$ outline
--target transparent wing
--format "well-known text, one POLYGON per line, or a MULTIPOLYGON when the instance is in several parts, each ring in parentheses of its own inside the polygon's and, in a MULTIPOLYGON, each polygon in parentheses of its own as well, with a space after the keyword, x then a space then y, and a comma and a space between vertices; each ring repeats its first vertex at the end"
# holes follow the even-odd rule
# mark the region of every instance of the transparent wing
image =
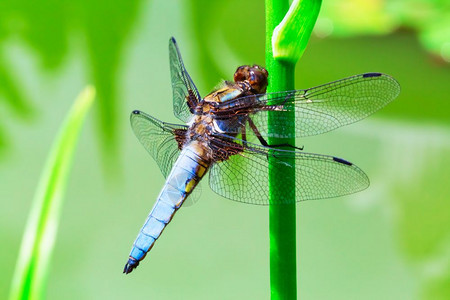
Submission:
POLYGON ((149 153, 156 161, 164 177, 166 178, 170 172, 174 163, 178 157, 181 145, 184 143, 185 135, 187 128, 186 126, 167 123, 161 121, 141 111, 136 110, 131 113, 130 119, 131 125, 134 132, 138 139, 149 153))
MULTIPOLYGON (((244 143, 245 146, 238 146, 234 149, 230 149, 229 143, 221 147, 230 151, 236 150, 237 154, 230 156, 227 160, 215 162, 210 170, 210 187, 217 193, 231 200, 253 204, 269 205, 269 170, 273 171, 273 176, 283 179, 290 172, 295 172, 295 193, 296 201, 328 198, 351 194, 363 190, 369 186, 369 179, 363 171, 353 164, 342 159, 330 156, 306 153, 299 151, 276 150, 250 143, 244 143)), ((292 191, 289 186, 279 185, 274 188, 283 195, 272 203, 279 204, 292 203, 292 191)), ((213 142, 220 146, 221 141, 216 138, 213 142)))
POLYGON ((201 98, 197 89, 185 68, 175 39, 172 37, 169 41, 169 54, 171 78, 173 94, 173 108, 175 116, 183 122, 187 123, 192 115, 192 111, 188 104, 189 103, 195 107, 201 98))
MULTIPOLYGON (((222 103, 217 108, 216 119, 224 119, 234 116, 247 115, 253 121, 262 137, 293 138, 295 133, 297 137, 317 135, 360 120, 370 115, 383 107, 397 97, 400 91, 400 87, 397 81, 388 75, 377 73, 367 73, 350 77, 309 89, 270 93, 263 95, 246 96, 222 103), (277 115, 272 124, 277 128, 276 132, 269 132, 268 125, 268 111, 272 111, 277 115), (289 112, 295 112, 295 123, 289 121, 289 112)), ((247 118, 234 118, 236 124, 230 123, 226 132, 233 133, 241 128, 239 122, 246 122, 247 118)))

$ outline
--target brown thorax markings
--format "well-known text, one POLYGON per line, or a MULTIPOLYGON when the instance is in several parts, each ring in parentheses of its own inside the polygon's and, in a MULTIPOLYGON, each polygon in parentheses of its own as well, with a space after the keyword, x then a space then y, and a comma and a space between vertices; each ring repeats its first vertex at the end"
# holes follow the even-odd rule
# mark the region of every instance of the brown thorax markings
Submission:
MULTIPOLYGON (((238 67, 234 75, 234 82, 226 81, 224 86, 208 94, 204 99, 200 99, 195 107, 191 106, 195 97, 191 91, 186 97, 187 103, 194 115, 189 125, 184 141, 180 137, 179 145, 195 142, 195 146, 205 159, 209 161, 222 161, 227 159, 232 155, 238 154, 243 151, 243 146, 234 142, 221 139, 214 137, 214 133, 218 133, 219 129, 215 127, 213 115, 220 115, 220 111, 218 104, 232 99, 239 97, 265 93, 268 82, 268 72, 263 68, 257 65, 250 66, 247 65, 238 67), (222 144, 219 147, 218 143, 222 144)), ((247 113, 246 108, 239 113, 247 113)))

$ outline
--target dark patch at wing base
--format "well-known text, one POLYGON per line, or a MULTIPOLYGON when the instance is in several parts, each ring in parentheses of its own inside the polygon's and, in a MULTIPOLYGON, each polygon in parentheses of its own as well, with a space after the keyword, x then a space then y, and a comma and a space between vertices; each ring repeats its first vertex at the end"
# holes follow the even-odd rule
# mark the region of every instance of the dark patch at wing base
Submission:
POLYGON ((164 177, 167 177, 171 170, 174 163, 178 157, 180 151, 185 142, 187 126, 167 123, 161 121, 143 112, 134 109, 130 117, 131 126, 138 139, 147 151, 156 161, 164 177))

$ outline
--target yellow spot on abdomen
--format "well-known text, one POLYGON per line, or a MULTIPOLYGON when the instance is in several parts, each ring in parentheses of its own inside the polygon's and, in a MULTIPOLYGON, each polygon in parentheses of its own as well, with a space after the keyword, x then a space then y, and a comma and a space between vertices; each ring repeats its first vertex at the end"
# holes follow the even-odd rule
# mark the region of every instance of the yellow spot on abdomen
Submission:
POLYGON ((191 179, 186 185, 185 191, 187 192, 185 193, 190 193, 196 185, 196 183, 195 179, 191 179))

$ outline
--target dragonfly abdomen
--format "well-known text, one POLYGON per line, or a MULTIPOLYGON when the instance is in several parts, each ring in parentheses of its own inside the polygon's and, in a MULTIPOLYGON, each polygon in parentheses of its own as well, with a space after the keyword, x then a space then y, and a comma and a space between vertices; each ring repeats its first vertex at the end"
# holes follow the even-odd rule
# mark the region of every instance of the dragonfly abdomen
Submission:
POLYGON ((134 243, 127 263, 124 269, 124 273, 128 274, 133 270, 151 249, 156 241, 159 237, 164 229, 171 220, 176 212, 204 175, 209 167, 209 162, 201 158, 199 154, 199 143, 194 141, 188 145, 183 149, 173 167, 171 172, 167 178, 164 186, 160 193, 154 206, 139 233, 134 243))

